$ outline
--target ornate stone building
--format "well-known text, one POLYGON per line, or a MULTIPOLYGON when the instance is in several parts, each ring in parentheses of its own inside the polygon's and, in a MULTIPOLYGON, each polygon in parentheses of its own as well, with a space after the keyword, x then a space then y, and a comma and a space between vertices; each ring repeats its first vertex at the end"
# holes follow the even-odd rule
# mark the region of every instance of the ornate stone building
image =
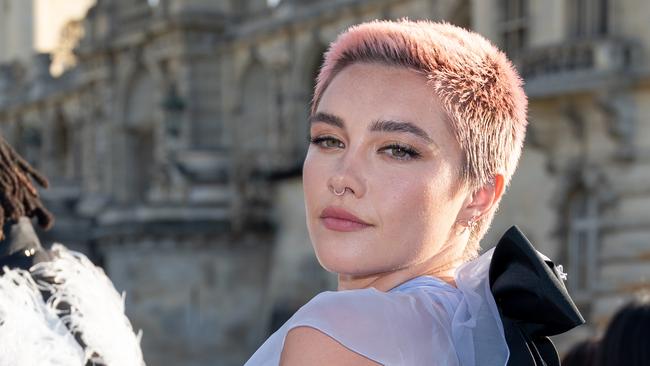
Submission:
POLYGON ((650 103, 650 65, 647 54, 650 47, 650 32, 642 14, 650 13, 650 3, 631 0, 615 1, 599 0, 577 1, 501 1, 474 1, 473 28, 500 43, 516 60, 526 83, 526 90, 530 100, 530 132, 520 167, 491 233, 491 238, 512 221, 524 228, 536 245, 561 261, 568 270, 571 293, 591 324, 571 332, 568 337, 581 337, 594 332, 607 321, 612 312, 635 292, 650 289, 650 103))
MULTIPOLYGON (((142 328, 145 359, 149 365, 240 365, 274 328, 317 292, 335 287, 335 278, 323 271, 313 256, 305 228, 300 171, 307 144, 307 113, 315 73, 327 44, 349 25, 371 19, 408 17, 447 21, 477 30, 507 50, 522 71, 530 99, 530 131, 522 162, 483 247, 490 247, 509 224, 519 224, 539 248, 566 265, 572 290, 582 310, 593 324, 604 321, 624 297, 650 283, 650 125, 643 119, 650 116, 650 71, 645 53, 650 46, 650 32, 644 27, 650 7, 645 1, 421 0, 98 0, 76 27, 70 25, 61 52, 75 61, 61 64, 62 74, 53 78, 49 54, 40 54, 28 59, 0 59, 0 132, 53 181, 52 188, 42 193, 58 216, 55 229, 43 235, 89 253, 126 294, 127 311, 136 328, 142 328)), ((596 330, 595 325, 574 331, 568 338, 579 338, 596 330)), ((13 47, 5 34, 0 53, 13 47)), ((567 337, 557 340, 561 349, 571 344, 567 337)))

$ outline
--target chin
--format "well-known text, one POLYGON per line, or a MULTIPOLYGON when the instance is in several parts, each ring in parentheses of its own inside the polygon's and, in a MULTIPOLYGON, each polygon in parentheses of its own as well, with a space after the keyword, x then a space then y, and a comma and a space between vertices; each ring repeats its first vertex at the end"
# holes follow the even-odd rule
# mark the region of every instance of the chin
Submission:
POLYGON ((324 249, 320 249, 315 248, 316 256, 321 266, 329 272, 344 275, 363 277, 389 271, 391 267, 388 267, 386 261, 381 258, 371 258, 366 254, 362 252, 356 252, 341 250, 333 250, 332 248, 324 249))

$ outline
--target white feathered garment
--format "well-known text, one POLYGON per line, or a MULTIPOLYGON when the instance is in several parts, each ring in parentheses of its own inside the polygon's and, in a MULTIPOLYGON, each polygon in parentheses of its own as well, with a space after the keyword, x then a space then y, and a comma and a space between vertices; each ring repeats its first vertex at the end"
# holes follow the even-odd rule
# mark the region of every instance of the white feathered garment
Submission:
POLYGON ((0 276, 0 366, 27 366, 38 365, 69 366, 84 365, 88 362, 99 363, 109 366, 144 366, 140 344, 141 332, 136 336, 124 311, 124 295, 120 296, 102 269, 95 266, 83 254, 69 250, 62 245, 56 244, 51 249, 52 261, 37 263, 29 271, 5 268, 5 273, 0 276), (77 335, 85 345, 85 351, 77 342, 72 334, 77 335), (50 295, 45 303, 40 291, 47 291, 50 295))

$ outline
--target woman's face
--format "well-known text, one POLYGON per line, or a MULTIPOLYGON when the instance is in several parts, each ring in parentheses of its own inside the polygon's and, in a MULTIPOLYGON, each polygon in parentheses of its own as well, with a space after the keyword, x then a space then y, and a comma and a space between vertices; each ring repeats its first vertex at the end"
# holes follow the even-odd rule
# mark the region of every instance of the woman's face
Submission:
POLYGON ((445 263, 450 255, 459 255, 464 248, 452 248, 447 245, 456 221, 467 196, 466 190, 458 188, 458 171, 462 163, 460 148, 441 112, 425 77, 407 69, 367 63, 357 63, 346 67, 334 78, 322 96, 316 113, 310 117, 310 135, 312 140, 304 164, 303 176, 308 228, 317 257, 322 266, 332 272, 354 276, 368 276, 401 270, 427 262, 432 265, 445 263))

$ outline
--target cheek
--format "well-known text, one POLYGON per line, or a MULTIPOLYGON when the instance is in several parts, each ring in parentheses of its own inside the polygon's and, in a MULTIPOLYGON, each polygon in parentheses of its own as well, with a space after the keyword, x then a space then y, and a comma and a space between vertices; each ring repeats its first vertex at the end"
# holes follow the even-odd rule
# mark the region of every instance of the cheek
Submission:
POLYGON ((384 236, 391 239, 389 241, 402 243, 400 247, 418 251, 422 251, 426 247, 435 247, 442 245, 456 217, 455 206, 451 191, 452 177, 444 171, 434 174, 422 174, 422 170, 415 170, 406 174, 400 174, 400 179, 393 178, 385 180, 386 184, 376 191, 378 196, 373 199, 382 218, 384 236))
POLYGON ((379 206, 378 209, 382 212, 383 220, 387 228, 385 229, 403 231, 398 228, 418 226, 422 226, 434 216, 436 196, 434 189, 430 185, 427 181, 409 180, 386 184, 379 193, 382 197, 375 199, 379 206))

